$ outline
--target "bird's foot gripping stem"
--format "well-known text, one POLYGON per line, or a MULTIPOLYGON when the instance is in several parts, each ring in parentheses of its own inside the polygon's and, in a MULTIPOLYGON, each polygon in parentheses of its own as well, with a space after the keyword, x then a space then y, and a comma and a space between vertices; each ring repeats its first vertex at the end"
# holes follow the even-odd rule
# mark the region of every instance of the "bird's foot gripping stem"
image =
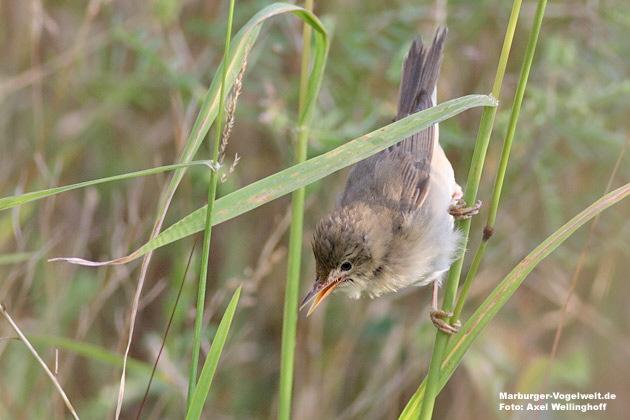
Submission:
POLYGON ((442 317, 452 317, 453 313, 448 312, 435 308, 431 308, 430 313, 430 317, 435 327, 441 331, 449 335, 453 334, 458 333, 461 326, 461 322, 459 320, 452 325, 446 322, 442 317))
POLYGON ((469 219, 473 216, 478 214, 480 209, 483 203, 479 200, 472 206, 468 207, 465 201, 461 198, 453 199, 453 203, 449 206, 449 214, 459 220, 465 220, 469 219))
POLYGON ((438 282, 434 281, 432 287, 432 300, 430 312, 430 317, 435 327, 441 331, 449 335, 453 334, 458 333, 462 323, 458 320, 452 325, 446 322, 443 318, 449 318, 453 316, 453 313, 438 309, 437 305, 439 286, 438 282))

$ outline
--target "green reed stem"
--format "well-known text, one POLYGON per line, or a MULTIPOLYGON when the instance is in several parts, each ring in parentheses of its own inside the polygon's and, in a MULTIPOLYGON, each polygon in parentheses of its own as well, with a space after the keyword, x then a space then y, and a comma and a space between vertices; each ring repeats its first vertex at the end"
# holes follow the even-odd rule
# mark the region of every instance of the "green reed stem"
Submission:
MULTIPOLYGON (((196 388, 200 349, 203 330, 203 319, 206 291, 208 264, 210 248, 212 227, 212 216, 219 176, 218 171, 219 146, 221 142, 222 126, 224 110, 225 87, 227 76, 227 64, 222 67, 222 82, 220 88, 218 114, 215 126, 215 139, 212 150, 212 158, 215 169, 212 173, 208 187, 206 218, 202 256, 201 261, 200 276, 198 285, 196 315, 189 381, 187 400, 187 407, 189 408, 196 388)), ((227 63, 230 46, 234 7, 234 0, 231 0, 229 7, 223 63, 227 63)))
POLYGON ((535 14, 533 24, 528 41, 523 64, 510 117, 508 129, 504 143, 500 162, 495 181, 486 227, 484 228, 482 240, 475 254, 473 262, 464 282, 454 313, 454 320, 460 315, 468 293, 479 267, 487 245, 488 241, 494 232, 494 228, 504 181, 519 114, 534 56, 547 2, 546 0, 539 0, 535 14))
MULTIPOLYGON (((471 205, 475 203, 488 146, 496 112, 496 107, 485 107, 483 111, 468 178, 464 200, 471 205)), ((422 420, 431 420, 436 398, 440 390, 439 385, 440 370, 449 336, 438 329, 437 333, 426 383, 426 390, 419 415, 411 418, 418 418, 422 420)), ((499 98, 502 84, 521 6, 521 0, 515 0, 509 20, 492 91, 494 97, 499 98)), ((459 224, 464 236, 461 253, 458 259, 451 267, 445 289, 443 304, 443 309, 448 312, 452 311, 454 307, 458 285, 463 263, 463 251, 466 247, 470 229, 470 219, 459 224)))
MULTIPOLYGON (((292 195, 291 224, 287 268, 287 273, 283 312, 283 323, 281 349, 281 365, 280 374, 278 420, 287 420, 291 419, 291 408, 293 384, 296 335, 298 311, 298 300, 302 246, 304 204, 305 200, 305 187, 297 189, 292 195)), ((307 156, 307 152, 310 118, 304 118, 306 111, 309 94, 309 67, 311 56, 311 47, 312 27, 304 21, 301 63, 299 104, 299 118, 297 130, 297 141, 294 160, 296 164, 304 162, 307 156)), ((313 8, 313 0, 306 0, 304 8, 310 12, 313 8)))

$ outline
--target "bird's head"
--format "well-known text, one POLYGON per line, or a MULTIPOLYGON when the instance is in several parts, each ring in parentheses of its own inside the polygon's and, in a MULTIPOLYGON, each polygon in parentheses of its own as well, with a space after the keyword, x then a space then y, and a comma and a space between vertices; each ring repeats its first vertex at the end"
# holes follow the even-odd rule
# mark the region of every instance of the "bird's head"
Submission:
POLYGON ((344 208, 337 210, 320 222, 316 228, 312 244, 316 265, 316 280, 311 290, 301 304, 300 309, 312 302, 308 314, 312 313, 317 306, 330 294, 336 290, 342 290, 348 293, 352 298, 358 298, 365 292, 371 295, 372 286, 382 267, 383 250, 386 249, 390 229, 382 225, 388 222, 386 217, 379 220, 378 214, 366 207, 360 207, 344 208))

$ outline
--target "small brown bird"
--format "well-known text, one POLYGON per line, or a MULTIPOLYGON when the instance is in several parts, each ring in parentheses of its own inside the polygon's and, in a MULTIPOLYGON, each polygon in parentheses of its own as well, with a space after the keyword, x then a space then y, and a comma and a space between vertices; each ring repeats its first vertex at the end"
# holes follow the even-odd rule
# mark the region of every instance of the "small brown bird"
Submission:
MULTIPOLYGON (((467 209, 462 200, 462 189, 455 181, 453 169, 438 141, 438 128, 436 124, 356 164, 349 173, 345 186, 334 211, 320 222, 316 228, 312 246, 316 262, 316 282, 299 309, 312 301, 308 315, 333 291, 342 291, 356 299, 364 295, 375 297, 412 285, 421 286, 433 284, 432 307, 429 315, 438 329, 450 334, 458 331, 457 326, 450 325, 440 318, 453 316, 437 308, 437 291, 444 273, 448 271, 461 242, 460 233, 455 227, 453 218, 466 219, 477 213, 481 202, 467 209)), ((396 121, 435 105, 436 88, 447 31, 444 27, 437 31, 432 45, 428 49, 418 37, 413 42, 403 64, 396 121)))

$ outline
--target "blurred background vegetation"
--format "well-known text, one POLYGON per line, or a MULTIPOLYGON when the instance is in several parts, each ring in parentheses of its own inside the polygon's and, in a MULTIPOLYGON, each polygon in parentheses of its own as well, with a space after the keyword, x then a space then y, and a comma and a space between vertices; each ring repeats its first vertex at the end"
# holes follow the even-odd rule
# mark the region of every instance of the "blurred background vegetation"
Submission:
MULTIPOLYGON (((2 1, 0 9, 0 196, 7 196, 176 162, 223 51, 226 1, 2 1)), ((559 0, 549 3, 522 111, 496 230, 463 317, 467 317, 497 283, 537 244, 604 192, 613 167, 630 135, 630 9, 626 1, 559 0)), ((112 418, 120 372, 112 357, 122 354, 133 291, 138 277, 138 264, 96 269, 46 262, 47 257, 72 256, 103 260, 128 254, 148 239, 159 194, 168 177, 167 173, 68 193, 0 213, 0 300, 51 366, 59 347, 59 378, 82 418, 112 418)), ((410 42, 418 32, 429 38, 441 21, 450 29, 439 86, 439 101, 490 90, 511 5, 510 1, 317 1, 315 11, 330 29, 332 41, 326 74, 314 120, 309 155, 314 156, 390 122, 395 112, 400 64, 410 42)), ((373 300, 352 301, 336 295, 309 318, 299 317, 293 414, 296 419, 395 419, 426 373, 435 332, 428 319, 429 290, 414 288, 373 300)), ((289 198, 285 197, 217 227, 213 235, 206 317, 210 329, 215 328, 229 298, 241 281, 245 288, 211 392, 206 419, 270 419, 276 411, 289 198)), ((630 355, 630 284, 626 270, 630 255, 630 204, 623 203, 604 213, 594 234, 564 324, 564 330, 546 389, 563 392, 614 392, 619 396, 604 413, 546 412, 540 419, 626 419, 630 393, 630 355)), ((534 415, 500 412, 498 392, 540 392, 554 336, 588 228, 583 228, 537 268, 482 335, 437 401, 435 418, 525 419, 534 415)), ((220 196, 291 165, 297 105, 301 24, 294 17, 281 17, 265 26, 250 58, 227 156, 241 155, 240 164, 219 191, 220 196)), ((124 418, 135 417, 193 242, 190 238, 156 251, 136 328, 132 357, 140 363, 129 372, 124 418)), ((41 369, 19 341, 0 339, 0 419, 68 418, 63 405, 41 369)), ((188 281, 142 419, 183 418, 192 333, 195 281, 188 281)), ((479 196, 488 201, 535 3, 524 4, 479 196)), ((333 205, 346 173, 338 173, 308 188, 302 293, 311 288, 314 270, 308 242, 315 224, 333 205)), ((481 112, 473 110, 441 124, 441 139, 463 185, 481 112)), ((167 225, 205 204, 208 171, 192 168, 181 185, 167 219, 167 225)), ((270 1, 245 0, 236 2, 235 30, 270 1)), ((612 187, 630 180, 630 158, 625 155, 612 187)), ((476 248, 485 219, 484 211, 473 223, 471 250, 476 248)), ((15 336, 3 318, 0 322, 1 337, 15 336)), ((197 158, 208 158, 208 148, 202 148, 197 158)))

